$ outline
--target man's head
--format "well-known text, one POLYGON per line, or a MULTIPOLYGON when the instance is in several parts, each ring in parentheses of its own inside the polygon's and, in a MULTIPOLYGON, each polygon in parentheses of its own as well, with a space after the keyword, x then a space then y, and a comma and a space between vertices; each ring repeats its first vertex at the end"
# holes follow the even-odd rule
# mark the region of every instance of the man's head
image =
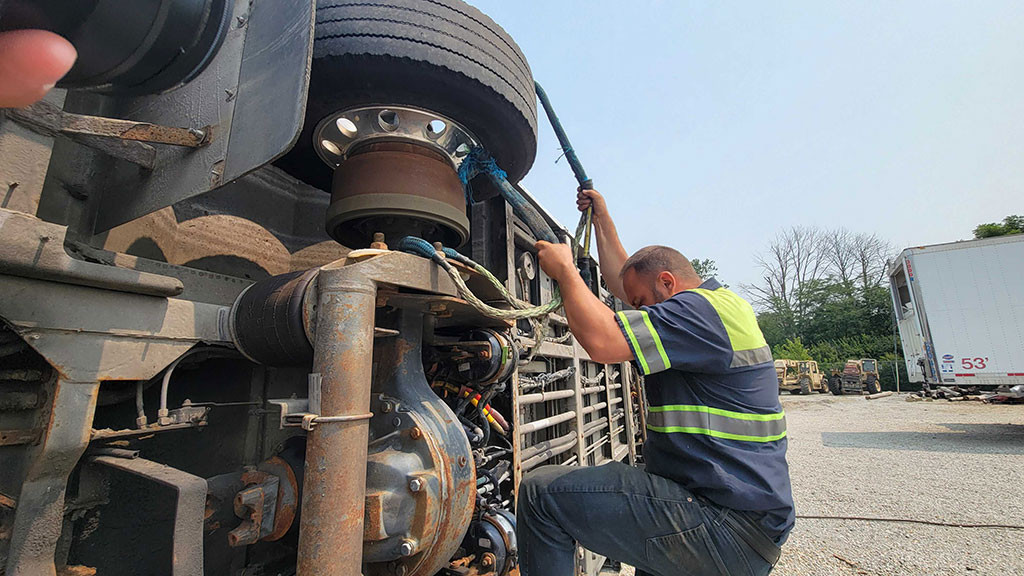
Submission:
POLYGON ((642 248, 626 260, 620 272, 624 290, 628 299, 627 303, 636 308, 661 302, 682 291, 698 287, 703 280, 698 276, 689 260, 678 251, 665 246, 654 245, 642 248))

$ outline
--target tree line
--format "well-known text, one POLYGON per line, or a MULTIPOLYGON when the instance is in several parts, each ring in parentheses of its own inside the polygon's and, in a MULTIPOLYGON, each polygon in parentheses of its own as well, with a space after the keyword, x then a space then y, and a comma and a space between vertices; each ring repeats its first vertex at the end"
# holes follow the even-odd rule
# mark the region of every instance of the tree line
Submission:
MULTIPOLYGON (((902 382, 907 379, 901 344, 896 333, 887 271, 898 252, 892 244, 875 234, 855 233, 843 228, 794 226, 778 233, 754 259, 762 272, 762 280, 739 288, 755 308, 760 327, 776 358, 817 361, 823 371, 840 367, 847 359, 874 358, 879 360, 883 387, 892 389, 897 369, 902 382)), ((975 239, 1024 233, 1024 215, 1009 215, 1000 223, 981 223, 972 231, 975 239)), ((696 259, 691 261, 700 276, 706 278, 717 275, 717 264, 711 259, 696 259)))
POLYGON ((839 367, 848 359, 875 358, 882 363, 882 382, 891 388, 894 382, 893 369, 899 369, 903 380, 906 374, 898 339, 894 337, 893 311, 888 282, 888 266, 896 252, 892 244, 874 234, 854 233, 842 228, 832 229, 817 227, 794 226, 779 233, 755 259, 762 272, 761 281, 740 286, 758 313, 759 324, 776 358, 816 360, 822 370, 839 367))

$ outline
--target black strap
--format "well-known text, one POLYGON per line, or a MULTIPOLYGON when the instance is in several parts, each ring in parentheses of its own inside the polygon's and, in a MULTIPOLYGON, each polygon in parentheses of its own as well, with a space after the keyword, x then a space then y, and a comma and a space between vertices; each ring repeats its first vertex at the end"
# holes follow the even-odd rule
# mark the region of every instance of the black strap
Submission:
POLYGON ((763 558, 773 566, 777 563, 781 555, 781 548, 777 545, 751 520, 741 513, 731 510, 724 510, 723 522, 727 525, 755 551, 763 558))

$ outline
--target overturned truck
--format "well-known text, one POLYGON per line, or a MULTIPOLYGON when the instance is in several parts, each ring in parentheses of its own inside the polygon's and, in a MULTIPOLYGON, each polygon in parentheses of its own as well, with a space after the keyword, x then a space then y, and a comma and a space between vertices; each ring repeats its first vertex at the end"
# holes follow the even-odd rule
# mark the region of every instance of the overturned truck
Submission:
MULTIPOLYGON (((8 1, 0 10, 0 28, 52 28, 75 42, 81 58, 59 88, 30 108, 4 111, 0 123, 0 182, 7 186, 0 217, 0 560, 7 574, 321 574, 365 575, 508 574, 516 569, 515 494, 522 474, 542 464, 585 466, 641 459, 643 395, 631 364, 598 365, 572 338, 557 311, 543 321, 495 317, 460 293, 459 283, 432 259, 393 249, 407 235, 440 244, 457 276, 483 303, 499 308, 550 302, 555 288, 533 259, 537 222, 565 233, 517 184, 518 202, 511 202, 485 177, 462 181, 464 159, 486 149, 514 184, 529 170, 536 150, 537 109, 530 67, 514 41, 488 17, 458 0, 367 2, 172 0, 132 3, 96 0, 71 5, 44 1, 8 1)), ((601 285, 595 262, 583 260, 596 294, 619 307, 601 285)), ((580 550, 580 572, 595 574, 604 559, 580 550)))

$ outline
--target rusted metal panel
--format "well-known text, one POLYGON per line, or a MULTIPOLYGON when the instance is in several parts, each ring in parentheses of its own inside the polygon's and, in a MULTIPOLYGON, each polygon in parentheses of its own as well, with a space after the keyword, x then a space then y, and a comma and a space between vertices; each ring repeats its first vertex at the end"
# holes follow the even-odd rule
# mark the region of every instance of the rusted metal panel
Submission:
POLYGON ((33 576, 55 573, 54 561, 57 542, 60 536, 64 518, 64 499, 69 476, 87 446, 99 389, 99 382, 74 382, 59 378, 55 385, 50 416, 43 440, 31 458, 29 467, 21 488, 9 548, 6 573, 11 576, 33 576))
POLYGON ((38 429, 0 429, 0 446, 11 446, 29 444, 34 444, 42 437, 42 430, 38 429))
POLYGON ((364 145, 352 154, 335 170, 332 189, 332 203, 327 213, 327 230, 337 241, 350 246, 367 246, 375 232, 383 232, 386 238, 394 241, 406 235, 422 237, 430 241, 440 241, 451 247, 462 246, 469 234, 469 222, 465 215, 465 194, 462 184, 446 157, 423 146, 399 142, 378 142, 364 145))

